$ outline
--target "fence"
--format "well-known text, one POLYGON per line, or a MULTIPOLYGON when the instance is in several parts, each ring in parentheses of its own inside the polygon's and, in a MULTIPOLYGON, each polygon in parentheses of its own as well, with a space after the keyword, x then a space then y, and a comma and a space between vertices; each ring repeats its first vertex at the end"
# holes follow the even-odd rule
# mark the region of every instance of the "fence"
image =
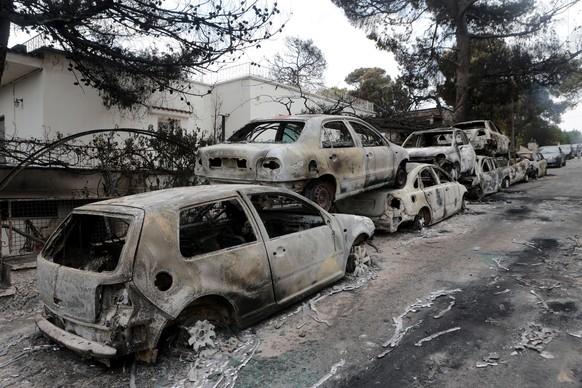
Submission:
POLYGON ((70 212, 73 208, 95 201, 95 199, 84 199, 80 200, 0 200, 0 219, 2 227, 0 237, 2 256, 14 256, 32 254, 37 254, 43 247, 45 241, 70 212))

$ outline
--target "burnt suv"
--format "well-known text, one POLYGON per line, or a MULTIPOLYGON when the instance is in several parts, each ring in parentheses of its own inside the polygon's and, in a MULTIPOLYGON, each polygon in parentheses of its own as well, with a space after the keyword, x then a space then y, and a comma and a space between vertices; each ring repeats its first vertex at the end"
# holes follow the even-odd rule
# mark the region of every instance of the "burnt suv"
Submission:
POLYGON ((135 352, 142 361, 154 361, 157 355, 157 345, 164 328, 192 326, 192 320, 207 319, 234 328, 246 327, 299 299, 343 277, 347 271, 353 271, 362 255, 360 247, 353 253, 352 247, 362 243, 373 234, 374 226, 369 218, 352 215, 331 215, 312 202, 286 189, 247 185, 220 185, 169 189, 99 202, 76 208, 51 236, 37 260, 39 294, 44 306, 44 314, 37 319, 37 326, 46 336, 78 353, 106 360, 135 352))

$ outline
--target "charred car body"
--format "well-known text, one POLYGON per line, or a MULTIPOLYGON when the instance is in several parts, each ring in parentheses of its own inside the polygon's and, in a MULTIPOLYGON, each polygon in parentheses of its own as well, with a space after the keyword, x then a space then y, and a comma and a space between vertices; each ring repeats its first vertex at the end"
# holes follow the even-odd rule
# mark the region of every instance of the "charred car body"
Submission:
POLYGON ((395 233, 402 224, 412 224, 416 230, 426 226, 431 225, 457 213, 465 208, 465 197, 467 190, 462 184, 453 180, 444 170, 437 166, 426 164, 409 163, 407 181, 404 187, 400 189, 379 189, 337 201, 336 206, 340 212, 365 215, 373 220, 377 229, 395 233))
POLYGON ((239 328, 246 327, 287 305, 341 278, 356 265, 350 248, 363 242, 373 234, 374 226, 369 218, 351 215, 331 215, 299 195, 283 188, 246 185, 222 185, 169 189, 90 204, 75 209, 53 234, 37 260, 39 294, 45 307, 44 315, 37 320, 37 325, 44 334, 78 353, 104 360, 135 352, 144 361, 156 360, 158 339, 165 328, 186 325, 192 317, 204 318, 239 328))
POLYGON ((480 199, 484 196, 492 194, 497 192, 503 188, 508 188, 510 185, 510 173, 507 167, 500 166, 497 159, 493 157, 479 155, 477 158, 477 163, 475 171, 475 175, 464 180, 463 183, 467 185, 470 194, 472 198, 480 199))
POLYGON ((548 165, 547 161, 542 154, 536 151, 518 151, 517 155, 530 161, 530 172, 529 177, 536 179, 545 176, 547 172, 547 165, 548 165))
POLYGON ((460 177, 473 174, 476 162, 476 153, 471 145, 467 136, 461 129, 453 128, 439 128, 435 129, 414 132, 408 136, 403 143, 403 147, 406 148, 409 154, 410 161, 424 163, 431 163, 440 166, 455 179, 459 179, 460 177))
POLYGON ((323 115, 298 115, 294 116, 281 116, 271 119, 252 121, 233 134, 225 143, 201 148, 198 155, 197 176, 211 183, 254 183, 281 186, 303 194, 327 210, 335 200, 364 191, 384 186, 404 184, 405 178, 405 165, 409 156, 403 148, 388 141, 375 129, 362 120, 354 117, 323 115))
POLYGON ((505 167, 509 176, 509 184, 512 185, 516 183, 524 181, 528 181, 529 177, 531 174, 532 167, 528 159, 513 155, 510 159, 498 157, 497 159, 499 163, 502 167, 505 167))
POLYGON ((459 128, 465 131, 469 137, 471 143, 477 154, 481 154, 489 156, 508 155, 510 146, 510 139, 498 129, 492 121, 488 120, 475 120, 453 124, 453 127, 459 128))

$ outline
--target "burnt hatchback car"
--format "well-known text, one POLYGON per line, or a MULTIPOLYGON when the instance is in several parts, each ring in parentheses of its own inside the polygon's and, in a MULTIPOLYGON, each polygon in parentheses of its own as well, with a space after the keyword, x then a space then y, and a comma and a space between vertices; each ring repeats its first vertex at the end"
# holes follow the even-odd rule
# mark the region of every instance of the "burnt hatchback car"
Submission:
POLYGON ((251 183, 273 185, 285 187, 302 194, 328 211, 334 200, 378 187, 403 184, 406 178, 405 165, 409 155, 403 148, 388 141, 378 131, 362 120, 355 117, 326 115, 297 115, 293 116, 280 116, 270 119, 253 120, 237 131, 224 143, 201 148, 198 152, 197 175, 201 180, 211 183, 251 183))
POLYGON ((139 360, 153 362, 157 355, 157 345, 164 328, 184 327, 192 317, 214 321, 230 327, 244 328, 303 297, 336 281, 355 268, 362 249, 351 250, 371 236, 374 230, 373 222, 366 217, 328 213, 310 201, 286 189, 248 185, 221 185, 171 189, 113 199, 76 208, 52 235, 37 260, 39 294, 45 307, 43 316, 37 319, 37 326, 46 336, 81 354, 105 361, 134 352, 139 360))
POLYGON ((404 187, 399 189, 378 189, 341 200, 335 204, 341 212, 360 214, 371 218, 377 229, 395 233, 401 225, 410 224, 419 231, 422 227, 431 225, 443 220, 465 209, 467 190, 462 184, 456 181, 441 168, 437 166, 428 164, 409 163, 407 167, 408 173, 407 181, 404 187))

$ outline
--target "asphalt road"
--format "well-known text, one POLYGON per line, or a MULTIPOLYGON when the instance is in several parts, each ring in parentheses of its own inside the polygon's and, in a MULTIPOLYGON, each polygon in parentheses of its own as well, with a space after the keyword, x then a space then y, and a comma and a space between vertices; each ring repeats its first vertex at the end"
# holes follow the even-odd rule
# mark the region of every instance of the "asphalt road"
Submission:
POLYGON ((216 341, 223 357, 221 366, 212 369, 195 354, 171 349, 162 352, 154 365, 137 364, 124 360, 110 368, 51 344, 34 330, 33 318, 41 310, 37 296, 34 271, 18 271, 11 276, 18 292, 15 298, 0 298, 0 387, 16 386, 37 387, 53 386, 164 387, 215 386, 220 386, 251 387, 468 387, 541 387, 582 386, 582 232, 580 225, 582 198, 582 161, 572 160, 562 169, 550 169, 547 177, 513 186, 480 202, 470 202, 467 211, 420 232, 377 233, 369 250, 373 267, 359 278, 349 277, 317 295, 238 335, 238 342, 223 335, 216 341), (196 378, 202 375, 211 376, 205 384, 196 378))

